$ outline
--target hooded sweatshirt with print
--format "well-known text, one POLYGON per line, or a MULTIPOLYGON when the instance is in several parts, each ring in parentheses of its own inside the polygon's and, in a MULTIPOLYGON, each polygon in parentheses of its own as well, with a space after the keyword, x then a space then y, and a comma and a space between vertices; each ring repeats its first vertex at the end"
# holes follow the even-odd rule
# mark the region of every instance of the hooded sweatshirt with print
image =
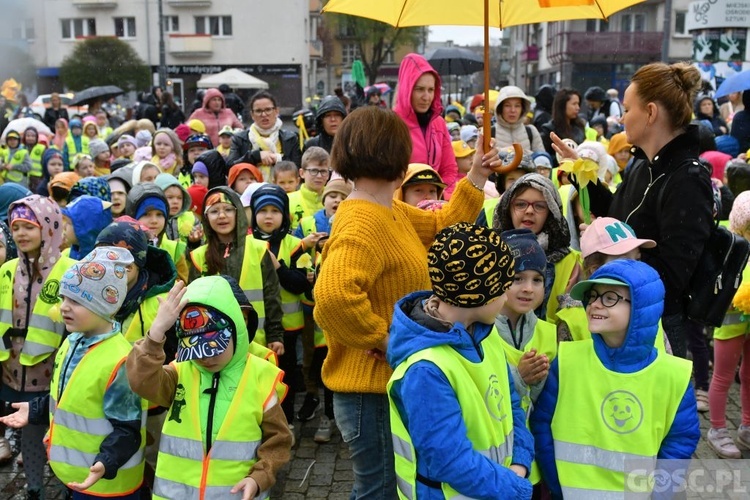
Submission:
POLYGON ((206 90, 203 100, 202 107, 193 112, 187 120, 199 119, 205 126, 206 132, 213 144, 219 144, 219 131, 227 125, 236 128, 242 129, 244 127, 232 110, 226 107, 225 99, 222 93, 216 87, 206 90), (221 99, 221 107, 218 112, 212 111, 209 106, 210 99, 217 97, 221 99))
POLYGON ((100 232, 112 222, 111 208, 103 208, 104 200, 88 195, 84 195, 77 198, 61 210, 62 214, 70 219, 77 242, 70 249, 70 258, 80 260, 94 249, 96 239, 100 232))
MULTIPOLYGON (((597 358, 607 370, 624 374, 631 374, 643 370, 657 359, 657 351, 654 344, 664 305, 664 287, 658 274, 651 268, 640 262, 629 260, 611 261, 590 278, 611 278, 628 284, 631 291, 631 307, 630 320, 623 346, 616 348, 609 348, 599 333, 592 332, 593 347, 597 358)), ((535 438, 536 458, 546 483, 556 497, 560 498, 561 490, 556 465, 551 425, 559 395, 559 355, 551 364, 544 388, 530 417, 530 425, 535 438)), ((701 434, 692 382, 690 381, 682 398, 671 426, 658 451, 657 459, 689 459, 696 448, 701 434)))
MULTIPOLYGON (((468 440, 466 426, 456 394, 442 370, 429 361, 418 361, 408 369, 404 377, 392 384, 389 396, 394 402, 415 446, 418 458, 421 450, 425 450, 425 456, 417 461, 417 473, 426 478, 445 482, 468 498, 489 498, 488 491, 510 498, 530 498, 532 488, 529 481, 520 478, 508 468, 497 464, 473 449, 472 443, 468 440)), ((423 302, 433 294, 429 291, 411 293, 397 302, 394 312, 387 352, 387 361, 394 369, 411 355, 432 347, 448 345, 471 363, 480 363, 484 357, 482 341, 491 334, 493 326, 475 323, 472 334, 459 322, 451 327, 424 312, 423 302)), ((512 382, 508 386, 513 408, 513 452, 512 462, 530 469, 534 454, 532 437, 526 426, 526 417, 512 382)), ((416 497, 422 499, 444 498, 443 492, 417 481, 416 497)), ((508 366, 508 381, 513 380, 508 366)))
MULTIPOLYGON (((233 398, 241 396, 236 391, 247 362, 268 363, 263 359, 254 357, 248 358, 249 339, 242 312, 227 281, 222 276, 212 276, 191 283, 184 297, 189 303, 201 304, 215 308, 227 316, 233 324, 231 328, 234 350, 232 358, 222 370, 214 374, 202 368, 200 364, 190 361, 200 374, 199 407, 200 426, 203 442, 207 441, 208 417, 213 414, 210 439, 214 442, 225 419, 233 398), (214 406, 210 408, 212 387, 215 378, 218 383, 214 406)), ((170 365, 162 366, 165 357, 162 345, 147 337, 137 342, 127 359, 127 372, 132 389, 144 398, 165 407, 171 406, 178 381, 176 369, 170 365)), ((267 491, 275 482, 276 475, 281 467, 290 459, 291 437, 283 411, 277 398, 270 398, 265 407, 261 426, 264 438, 257 451, 258 461, 247 474, 258 483, 260 491, 267 491)))
MULTIPOLYGON (((219 273, 229 275, 239 282, 242 274, 246 240, 248 232, 248 223, 244 209, 238 195, 230 188, 226 186, 219 186, 208 191, 204 199, 208 200, 213 193, 221 193, 227 196, 236 209, 235 237, 230 244, 222 244, 209 222, 204 225, 204 232, 207 244, 218 245, 222 255, 226 256, 224 260, 224 269, 219 273)), ((284 330, 281 321, 283 315, 281 305, 279 280, 272 260, 267 251, 263 257, 260 265, 263 282, 263 296, 265 312, 265 329, 267 343, 283 342, 284 330)), ((193 260, 189 270, 189 283, 203 275, 203 270, 198 268, 193 260)))
POLYGON ((412 141, 412 154, 409 163, 423 163, 432 166, 440 175, 447 186, 444 198, 449 199, 458 176, 458 168, 449 133, 445 122, 441 115, 443 108, 441 102, 440 77, 423 56, 416 54, 409 54, 402 60, 399 70, 398 80, 399 86, 398 97, 394 110, 408 126, 412 141), (434 96, 430 109, 422 116, 418 116, 411 103, 411 95, 418 80, 424 73, 432 73, 435 78, 435 89, 434 96))

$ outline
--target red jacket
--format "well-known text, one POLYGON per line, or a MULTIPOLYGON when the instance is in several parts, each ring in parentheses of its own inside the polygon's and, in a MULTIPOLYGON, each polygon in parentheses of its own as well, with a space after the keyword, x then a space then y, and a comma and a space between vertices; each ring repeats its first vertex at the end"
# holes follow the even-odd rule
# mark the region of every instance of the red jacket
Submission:
POLYGON ((206 129, 206 133, 210 138, 215 148, 219 143, 219 132, 224 126, 229 125, 233 128, 244 128, 244 127, 232 110, 226 107, 225 100, 222 93, 218 89, 212 88, 206 91, 203 101, 203 107, 192 113, 188 120, 197 119, 204 123, 206 129), (222 102, 222 108, 217 114, 209 110, 208 105, 209 100, 214 97, 220 97, 222 102))

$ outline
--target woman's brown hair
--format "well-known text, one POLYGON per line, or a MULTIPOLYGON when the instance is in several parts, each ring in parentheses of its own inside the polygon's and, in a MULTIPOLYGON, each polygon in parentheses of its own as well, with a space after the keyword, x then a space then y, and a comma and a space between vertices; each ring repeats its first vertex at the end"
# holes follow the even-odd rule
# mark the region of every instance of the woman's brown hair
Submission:
POLYGON ((585 122, 579 117, 570 120, 567 116, 567 103, 573 96, 577 96, 581 103, 581 95, 577 90, 570 88, 562 88, 555 95, 552 108, 552 120, 556 134, 562 138, 571 138, 573 127, 575 125, 584 130, 585 122))
POLYGON ((636 85, 635 89, 639 99, 645 104, 652 102, 661 104, 670 118, 670 122, 674 129, 685 128, 692 121, 693 103, 701 84, 701 78, 699 70, 686 61, 669 65, 660 62, 646 65, 637 70, 630 82, 636 85))

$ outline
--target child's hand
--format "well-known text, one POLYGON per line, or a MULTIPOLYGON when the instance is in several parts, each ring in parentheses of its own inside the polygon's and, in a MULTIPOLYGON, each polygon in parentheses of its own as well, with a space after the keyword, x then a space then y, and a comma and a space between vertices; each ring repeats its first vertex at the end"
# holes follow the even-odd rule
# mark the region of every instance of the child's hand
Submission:
POLYGON ((527 469, 524 466, 516 464, 512 464, 509 468, 521 478, 525 478, 527 473, 527 469))
POLYGON ((246 477, 234 486, 230 492, 231 494, 235 494, 242 491, 242 500, 249 500, 253 498, 257 495, 259 488, 257 482, 253 479, 249 477, 246 477))
POLYGON ((195 243, 200 241, 203 237, 203 231, 202 227, 198 227, 189 234, 188 238, 190 242, 195 243))
POLYGON ((272 350, 277 356, 281 356, 283 355, 285 351, 283 342, 277 342, 279 341, 275 342, 272 342, 267 344, 268 349, 272 350))
POLYGON ((268 253, 273 263, 275 271, 276 269, 277 271, 280 267, 280 264, 277 258, 274 253, 269 250, 267 253, 268 253))
POLYGON ((0 422, 14 428, 20 428, 26 426, 29 422, 29 402, 23 402, 21 403, 12 403, 12 407, 17 409, 18 411, 4 417, 0 417, 0 422))
POLYGON ((314 232, 309 234, 309 235, 302 239, 303 244, 305 249, 309 249, 314 247, 320 239, 328 236, 328 233, 324 232, 314 232))
POLYGON ((307 279, 310 284, 314 283, 315 278, 315 274, 314 271, 307 271, 307 279))
POLYGON ((168 293, 166 299, 157 296, 159 306, 157 314, 153 321, 148 334, 154 341, 159 342, 163 341, 165 334, 174 324, 178 318, 180 313, 187 303, 187 299, 183 298, 186 291, 185 283, 179 279, 168 293))
POLYGON ((536 384, 545 378, 548 372, 549 366, 549 362, 547 356, 543 354, 537 355, 537 350, 533 349, 525 353, 524 353, 519 362, 518 367, 518 372, 525 384, 530 385, 536 384))
POLYGON ((67 484, 68 488, 78 491, 83 491, 88 489, 94 485, 98 480, 102 478, 105 473, 105 469, 104 465, 101 461, 97 461, 94 465, 90 467, 90 472, 86 479, 81 483, 76 483, 72 482, 67 484))

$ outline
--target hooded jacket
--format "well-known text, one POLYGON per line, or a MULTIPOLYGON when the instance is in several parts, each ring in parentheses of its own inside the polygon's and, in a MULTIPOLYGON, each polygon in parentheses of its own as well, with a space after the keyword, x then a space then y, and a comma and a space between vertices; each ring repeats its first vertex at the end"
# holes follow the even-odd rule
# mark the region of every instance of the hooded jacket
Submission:
POLYGON ((514 86, 506 86, 501 89, 495 105, 495 115, 496 119, 495 132, 496 146, 499 148, 511 147, 513 143, 520 143, 525 152, 532 153, 544 151, 544 146, 540 135, 536 128, 525 124, 525 117, 530 110, 531 106, 530 98, 518 87, 514 86), (511 98, 517 98, 521 100, 522 106, 522 110, 518 120, 512 124, 508 123, 501 115, 502 107, 502 103, 506 100, 511 98), (531 142, 529 139, 529 132, 531 135, 531 142))
POLYGON ((96 239, 99 233, 108 225, 112 222, 112 214, 110 208, 103 208, 103 200, 89 195, 84 195, 77 198, 65 207, 61 209, 63 215, 70 219, 77 240, 77 244, 71 246, 70 253, 71 258, 77 260, 83 259, 90 251, 94 249, 96 239))
MULTIPOLYGON (((442 370, 429 361, 419 361, 410 367, 403 378, 393 384, 389 395, 407 427, 419 457, 422 449, 425 454, 424 459, 417 459, 417 473, 427 478, 448 483, 468 498, 486 498, 488 492, 505 492, 506 498, 528 498, 531 493, 531 485, 528 480, 522 479, 509 469, 492 462, 473 449, 471 443, 466 437, 467 431, 456 394, 442 370), (425 393, 425 387, 429 387, 429 397, 425 393)), ((432 296, 430 291, 411 293, 397 302, 393 317, 387 353, 387 361, 394 369, 413 354, 432 347, 448 345, 472 363, 480 363, 484 357, 481 342, 491 334, 493 326, 475 323, 471 334, 458 322, 450 329, 423 311, 422 302, 432 296)), ((512 399, 514 440, 512 463, 525 466, 529 471, 533 457, 533 439, 526 426, 525 417, 509 371, 509 393, 512 399)), ((416 499, 444 498, 443 492, 417 481, 416 499)))
POLYGON ((243 124, 238 119, 236 115, 231 109, 227 108, 224 96, 218 89, 212 88, 207 90, 204 96, 202 107, 191 114, 188 120, 197 119, 201 121, 206 127, 206 133, 214 144, 219 144, 219 131, 225 126, 230 126, 233 128, 243 128, 243 124), (221 98, 221 109, 217 112, 209 110, 209 101, 215 97, 221 98))
POLYGON ((532 125, 533 124, 539 132, 544 124, 551 120, 552 116, 552 108, 556 91, 554 87, 550 85, 542 85, 538 90, 535 96, 535 107, 532 125))
MULTIPOLYGON (((222 276, 210 276, 195 281, 188 287, 184 297, 189 303, 210 306, 220 311, 230 319, 234 351, 231 359, 223 369, 216 373, 211 373, 193 361, 185 361, 194 365, 200 375, 200 392, 199 409, 200 426, 203 442, 207 440, 208 418, 212 412, 211 441, 215 442, 233 398, 238 396, 236 391, 248 360, 249 339, 244 319, 239 305, 235 299, 228 282, 222 276), (213 407, 210 409, 212 388, 215 379, 217 384, 213 407)), ((162 367, 164 356, 162 345, 155 342, 148 336, 137 342, 127 360, 127 370, 130 383, 136 393, 154 403, 167 407, 171 406, 178 380, 175 368, 169 365, 162 367)), ((259 460, 248 475, 257 481, 260 490, 265 491, 273 485, 279 468, 289 460, 289 451, 291 447, 291 437, 280 405, 281 400, 265 408, 262 424, 264 439, 257 452, 259 460)), ((249 362, 266 362, 256 357, 249 362)))
POLYGON ((14 202, 32 194, 26 187, 16 183, 6 183, 4 184, 0 184, 0 220, 7 223, 9 206, 14 202))
MULTIPOLYGON (((282 314, 279 282, 273 262, 267 251, 261 261, 261 270, 263 281, 263 296, 265 312, 265 330, 267 342, 283 342, 284 330, 281 324, 282 314)), ((244 209, 238 195, 227 186, 219 186, 208 191, 204 199, 205 201, 214 193, 223 193, 229 198, 237 210, 234 241, 228 247, 228 256, 224 259, 225 266, 221 273, 232 277, 239 282, 242 274, 246 240, 248 233, 248 223, 244 209)), ((210 223, 206 223, 203 228, 207 244, 219 245, 223 252, 227 246, 220 243, 218 237, 212 228, 210 223)), ((202 270, 197 268, 194 261, 189 270, 190 274, 189 282, 193 281, 202 275, 202 270)))
POLYGON ((200 154, 196 160, 204 163, 208 169, 209 185, 209 190, 219 186, 226 186, 227 184, 228 166, 230 165, 220 153, 216 149, 211 149, 200 154))
POLYGON ((695 119, 701 121, 705 121, 709 123, 714 135, 719 136, 728 133, 729 127, 721 116, 717 105, 711 96, 703 95, 699 95, 694 102, 694 107, 695 119), (712 113, 708 115, 701 112, 701 103, 705 100, 709 100, 712 105, 712 113), (720 129, 723 127, 724 130, 720 129))
MULTIPOLYGON (((157 186, 164 192, 170 187, 178 187, 182 193, 182 205, 177 214, 169 216, 166 225, 166 236, 171 240, 177 241, 183 239, 179 232, 179 217, 190 210, 191 202, 191 198, 185 187, 181 184, 177 178, 170 174, 160 174, 154 181, 157 186)), ((193 223, 191 227, 194 228, 200 224, 196 217, 193 217, 193 223)), ((170 209, 168 203, 166 208, 170 209)))
POLYGON ((346 109, 341 100, 336 95, 330 95, 323 98, 316 112, 316 128, 318 135, 306 141, 304 147, 303 153, 311 147, 315 146, 323 148, 329 153, 331 152, 334 137, 327 134, 323 125, 323 119, 325 115, 330 112, 339 112, 344 119, 347 116, 346 109))
MULTIPOLYGON (((656 361, 657 353, 654 343, 664 303, 664 287, 657 273, 651 268, 639 262, 630 260, 611 261, 591 278, 612 278, 628 284, 631 291, 631 307, 630 320, 624 343, 620 348, 609 348, 599 333, 592 332, 593 346, 596 356, 606 369, 623 374, 637 373, 656 361)), ((544 388, 538 399, 535 409, 530 418, 530 425, 535 438, 536 459, 546 483, 558 498, 561 494, 559 479, 557 474, 551 425, 558 399, 559 385, 558 357, 552 362, 544 388)), ((689 459, 695 450, 701 434, 693 388, 691 382, 683 395, 673 422, 659 449, 657 459, 689 459)))
POLYGON ((449 133, 445 122, 441 115, 443 109, 441 98, 441 80, 438 74, 430 65, 423 56, 416 54, 408 54, 401 62, 398 78, 399 88, 397 101, 393 109, 407 125, 412 139, 412 154, 409 163, 423 163, 432 166, 440 175, 446 185, 445 199, 449 199, 458 177, 458 168, 449 133), (411 97, 414 87, 421 76, 429 72, 435 76, 435 92, 431 107, 428 112, 429 120, 426 127, 422 128, 419 123, 417 114, 411 104, 411 97))

